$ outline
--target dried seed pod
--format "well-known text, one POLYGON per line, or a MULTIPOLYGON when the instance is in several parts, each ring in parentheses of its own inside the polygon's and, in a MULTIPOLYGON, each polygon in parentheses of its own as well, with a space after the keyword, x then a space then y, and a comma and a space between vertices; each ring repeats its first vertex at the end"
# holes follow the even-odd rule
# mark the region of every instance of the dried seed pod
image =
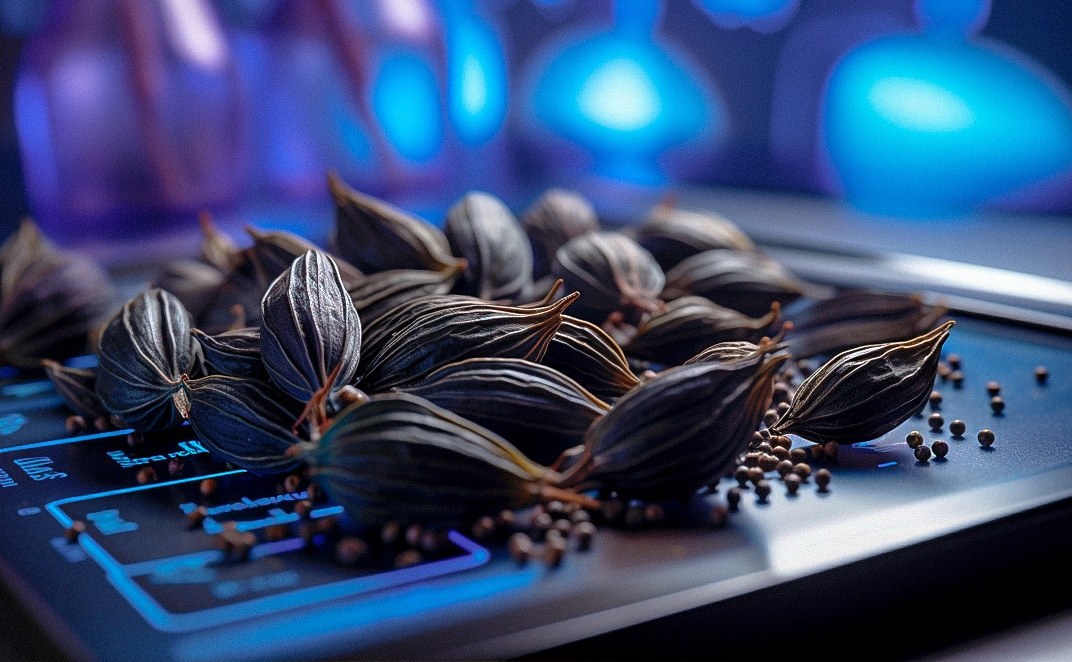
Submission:
POLYGON ((97 395, 95 390, 96 380, 96 369, 83 369, 68 367, 54 361, 42 360, 42 366, 55 387, 68 405, 76 412, 87 419, 108 418, 111 414, 97 395))
POLYGON ((33 221, 25 220, 20 227, 0 248, 0 365, 11 365, 28 368, 37 367, 42 359, 61 360, 86 352, 90 344, 91 337, 114 309, 115 292, 107 276, 98 265, 81 256, 55 249, 39 231, 33 221))
POLYGON ((262 359, 260 344, 260 327, 247 327, 211 336, 198 329, 192 329, 192 334, 201 346, 207 370, 211 374, 219 374, 235 377, 243 377, 264 380, 269 378, 262 359))
POLYGON ((200 347, 191 334, 191 317, 176 297, 160 289, 151 289, 131 299, 105 326, 100 343, 96 391, 110 412, 121 417, 134 429, 141 432, 168 429, 180 425, 183 417, 172 403, 181 404, 181 378, 185 375, 198 375, 202 358, 200 347))
POLYGON ((214 293, 222 284, 225 277, 223 272, 208 264, 192 260, 171 260, 165 264, 152 281, 152 286, 165 290, 176 296, 193 316, 195 322, 200 320, 211 304, 214 293))
POLYGON ((567 483, 587 487, 592 485, 641 498, 682 498, 691 495, 696 489, 721 477, 747 447, 752 433, 757 427, 771 400, 774 370, 789 357, 784 351, 768 354, 774 343, 766 341, 753 354, 734 362, 697 364, 669 369, 646 381, 615 403, 610 412, 591 427, 584 443, 589 458, 577 464, 568 475, 567 483))
POLYGON ((561 325, 549 344, 541 363, 554 368, 573 379, 599 398, 608 400, 620 397, 640 383, 639 379, 631 372, 626 357, 617 343, 599 327, 594 324, 563 314, 561 325))
POLYGON ((292 431, 302 411, 302 405, 292 400, 268 382, 245 378, 213 375, 199 379, 184 379, 182 385, 186 398, 186 415, 199 440, 208 450, 241 468, 260 474, 282 473, 298 466, 299 460, 287 453, 288 449, 303 440, 292 431))
POLYGON ((730 250, 712 250, 699 253, 686 259, 667 272, 663 298, 671 300, 692 294, 702 296, 716 303, 755 317, 765 315, 775 301, 784 305, 799 298, 804 292, 804 286, 781 266, 769 258, 759 253, 730 250))
MULTIPOLYGON (((375 395, 368 403, 352 406, 342 413, 325 432, 318 445, 307 445, 301 457, 309 463, 311 478, 358 523, 376 527, 397 520, 426 525, 458 525, 470 522, 483 514, 534 505, 549 489, 540 483, 554 482, 558 477, 548 469, 529 460, 500 436, 416 396, 401 393, 375 395)), ((553 490, 557 499, 565 491, 553 490)))
POLYGON ((383 271, 368 276, 347 289, 364 326, 368 325, 393 309, 409 301, 423 296, 447 294, 452 290, 462 271, 462 264, 436 271, 403 269, 383 271))
MULTIPOLYGON (((314 244, 292 233, 278 230, 265 231, 247 225, 246 230, 254 240, 249 250, 249 256, 264 282, 270 283, 292 265, 295 259, 310 251, 319 250, 314 244)), ((340 273, 340 277, 348 289, 361 281, 364 276, 357 268, 338 258, 333 258, 340 273)))
POLYGON ((531 242, 534 256, 534 274, 541 275, 549 273, 557 250, 572 238, 599 231, 599 223, 595 210, 589 202, 577 192, 561 189, 547 189, 528 209, 522 216, 523 227, 531 242))
POLYGON ((651 313, 660 308, 659 292, 663 289, 664 277, 662 270, 648 252, 623 234, 612 232, 599 232, 576 237, 559 248, 552 266, 552 274, 564 281, 564 291, 581 293, 575 316, 600 324, 612 313, 620 311, 628 322, 636 321, 645 313, 651 313))
POLYGON ((895 428, 925 406, 933 387, 942 348, 954 323, 950 321, 930 332, 908 341, 870 345, 850 350, 837 355, 812 374, 798 387, 789 409, 770 429, 772 434, 796 434, 808 440, 819 442, 857 443, 874 439, 895 428))
POLYGON ((634 239, 654 256, 664 270, 669 270, 685 259, 708 250, 726 249, 741 251, 755 251, 755 245, 735 224, 716 214, 681 210, 669 204, 660 203, 653 209, 645 222, 630 229, 634 239))
POLYGON ((750 318, 734 310, 717 305, 702 297, 686 296, 668 303, 665 308, 640 324, 636 333, 622 349, 628 356, 669 366, 682 364, 713 344, 734 341, 758 342, 762 337, 774 335, 781 326, 780 306, 773 304, 767 315, 757 319, 750 318))
POLYGON ((445 232, 453 253, 466 260, 467 265, 459 283, 459 291, 488 300, 511 300, 523 293, 532 284, 532 254, 529 242, 513 213, 497 198, 484 192, 469 192, 448 211, 445 232))
POLYGON ((794 329, 788 336, 791 352, 798 358, 839 352, 860 345, 899 341, 914 337, 931 329, 946 311, 944 306, 926 306, 920 297, 863 290, 848 290, 828 299, 816 302, 801 310, 793 316, 794 329))
POLYGON ((329 176, 329 185, 335 206, 336 225, 333 243, 340 256, 364 272, 371 273, 392 269, 421 269, 438 270, 454 266, 458 262, 451 254, 447 239, 439 229, 384 202, 350 189, 332 172, 329 176))
POLYGON ((686 361, 683 365, 690 365, 698 363, 724 363, 738 360, 755 352, 758 347, 755 343, 744 341, 721 342, 711 346, 698 353, 686 361))
POLYGON ((359 365, 361 345, 361 323, 333 259, 321 251, 309 251, 302 256, 270 286, 261 304, 261 351, 265 366, 273 382, 292 397, 307 403, 323 387, 337 388, 349 383, 359 365))
POLYGON ((582 443, 584 434, 590 425, 606 413, 610 407, 573 380, 550 367, 521 359, 493 358, 476 358, 454 363, 439 369, 417 384, 405 390, 478 424, 504 437, 531 459, 542 464, 551 464, 566 450, 582 443))
POLYGON ((208 211, 203 211, 198 215, 198 220, 202 233, 202 240, 200 248, 201 260, 206 264, 225 274, 234 269, 243 259, 242 252, 232 238, 218 229, 208 211))
POLYGON ((370 330, 364 350, 366 361, 362 363, 358 384, 363 390, 372 393, 416 383, 438 368, 469 358, 487 357, 520 358, 538 361, 543 357, 549 342, 561 324, 562 311, 576 299, 574 295, 537 309, 495 305, 478 300, 465 301, 454 297, 424 297, 393 311, 376 322, 375 334, 370 330))

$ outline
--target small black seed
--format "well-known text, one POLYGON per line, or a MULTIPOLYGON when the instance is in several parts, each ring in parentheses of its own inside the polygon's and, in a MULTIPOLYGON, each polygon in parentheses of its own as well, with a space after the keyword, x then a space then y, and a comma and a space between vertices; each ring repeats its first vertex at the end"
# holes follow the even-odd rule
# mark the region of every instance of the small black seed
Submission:
POLYGON ((917 460, 921 462, 925 462, 929 460, 931 456, 932 452, 930 448, 925 445, 921 445, 915 449, 914 453, 917 460))
POLYGON ((999 383, 995 381, 989 381, 986 386, 987 393, 992 396, 996 396, 1000 393, 1001 388, 999 383))
POLYGON ((966 425, 962 420, 956 419, 950 423, 949 428, 950 433, 955 437, 959 438, 962 437, 966 430, 966 425))
POLYGON ((787 460, 789 457, 790 451, 780 446, 776 446, 772 451, 772 455, 779 461, 787 460))
POLYGON ((960 388, 963 384, 964 377, 963 373, 959 370, 954 370, 949 377, 953 384, 955 388, 960 388))
POLYGON ((397 569, 402 569, 418 565, 424 560, 421 552, 415 549, 407 549, 400 552, 395 556, 393 565, 397 569))
POLYGON ((547 566, 553 568, 560 566, 563 560, 567 550, 567 543, 565 538, 560 535, 548 536, 544 549, 544 561, 547 566))
POLYGON ((580 522, 574 526, 573 533, 577 539, 577 549, 580 551, 586 551, 590 549, 593 537, 595 533, 596 529, 595 525, 590 522, 580 522))
POLYGON ((999 396, 994 396, 990 402, 990 406, 994 414, 1001 414, 1005 408, 1005 403, 1003 399, 999 396))
POLYGON ((942 395, 939 391, 935 390, 931 392, 929 397, 929 401, 931 409, 935 411, 939 410, 944 397, 942 395))
POLYGON ((802 482, 807 482, 807 481, 811 474, 811 466, 805 463, 798 463, 793 466, 793 473, 801 478, 802 482))
POLYGON ((793 463, 789 460, 783 460, 777 465, 776 470, 780 476, 784 478, 792 472, 793 467, 793 463))
POLYGON ((832 460, 836 460, 840 452, 840 445, 836 442, 829 442, 824 445, 824 454, 832 460))
POLYGON ((802 448, 795 448, 790 451, 789 457, 790 461, 794 464, 805 462, 808 458, 808 454, 806 450, 802 448))
POLYGON ((352 536, 348 536, 340 539, 335 547, 335 558, 338 563, 345 566, 353 566, 358 564, 368 556, 368 545, 362 539, 352 536))
POLYGON ((67 431, 72 434, 82 433, 86 428, 87 424, 85 418, 79 415, 73 415, 66 418, 65 425, 67 431))
POLYGON ((818 487, 818 491, 822 493, 828 492, 828 487, 832 479, 832 475, 830 471, 824 468, 817 471, 814 476, 814 481, 818 487))
POLYGON ((741 498, 741 492, 739 488, 735 487, 729 489, 726 496, 728 505, 730 511, 737 512, 741 498))
POLYGON ((759 468, 764 472, 769 472, 775 470, 779 461, 777 457, 771 454, 763 454, 760 459, 759 464, 759 468))
POLYGON ((906 437, 906 442, 910 448, 916 449, 923 444, 924 439, 921 433, 917 431, 911 431, 906 437))
POLYGON ((534 547, 532 539, 528 535, 519 532, 510 536, 508 543, 508 548, 511 558, 516 562, 523 565, 527 563, 531 558, 534 547))
POLYGON ((747 489, 747 485, 750 475, 749 467, 744 466, 740 466, 734 471, 733 478, 738 481, 740 488, 747 489))
POLYGON ((930 415, 928 419, 928 423, 932 431, 936 431, 941 430, 944 424, 944 418, 941 414, 936 412, 930 415))
POLYGON ((936 458, 944 458, 948 454, 949 448, 948 442, 941 440, 937 440, 931 443, 931 450, 936 458))
POLYGON ((631 505, 626 510, 624 521, 626 526, 630 528, 637 528, 644 524, 645 521, 644 510, 640 505, 631 505))
POLYGON ((1034 373, 1036 379, 1039 384, 1044 384, 1047 382, 1049 375, 1049 370, 1045 366, 1041 366, 1036 367, 1034 373))
POLYGON ((763 423, 768 427, 772 426, 778 420, 779 416, 777 410, 773 409, 768 409, 765 413, 763 419, 763 423))
POLYGON ((86 529, 85 524, 81 521, 75 520, 70 526, 65 529, 65 537, 68 542, 73 543, 77 542, 80 533, 83 533, 86 529))
POLYGON ((785 484, 789 495, 791 496, 796 494, 802 482, 803 482, 800 476, 794 473, 792 473, 785 476, 785 484))
POLYGON ((956 354, 949 354, 946 361, 953 370, 959 370, 962 364, 961 357, 956 354))
POLYGON ((771 487, 768 481, 762 480, 757 483, 755 488, 757 499, 759 503, 766 503, 771 492, 771 487))
POLYGON ((496 529, 495 520, 489 516, 483 516, 476 521, 472 527, 472 533, 474 540, 479 542, 488 540, 493 537, 496 529))
POLYGON ((988 429, 984 429, 979 432, 977 437, 980 444, 984 447, 990 447, 994 442, 996 438, 994 432, 988 429))

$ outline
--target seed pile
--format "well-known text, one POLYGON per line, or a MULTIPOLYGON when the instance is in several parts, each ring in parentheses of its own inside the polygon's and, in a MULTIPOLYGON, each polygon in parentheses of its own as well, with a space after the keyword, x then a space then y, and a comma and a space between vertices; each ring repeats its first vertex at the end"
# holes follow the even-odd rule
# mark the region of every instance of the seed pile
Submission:
MULTIPOLYGON (((414 525, 439 531, 454 527, 506 541, 518 561, 539 555, 555 566, 570 538, 581 550, 591 543, 589 512, 618 527, 656 526, 682 515, 674 505, 732 475, 740 484, 725 495, 731 511, 746 489, 766 503, 778 479, 791 496, 808 482, 827 492, 832 473, 810 464, 835 461, 840 445, 878 438, 930 404, 937 418, 942 397, 932 392, 935 379, 963 380, 958 359, 938 360, 954 322, 939 323, 945 309, 924 305, 919 298, 854 290, 798 304, 786 322, 786 305, 820 293, 763 254, 727 220, 659 205, 646 220, 624 232, 602 231, 590 204, 575 192, 549 190, 518 220, 507 206, 487 193, 468 193, 448 211, 444 230, 330 179, 337 222, 329 253, 290 233, 247 229, 253 244, 242 249, 204 217, 201 258, 167 264, 151 288, 126 303, 102 328, 98 370, 77 370, 47 361, 47 373, 82 419, 119 421, 141 433, 169 429, 188 421, 208 450, 237 466, 262 474, 303 473, 354 519, 377 530, 414 525), (819 367, 804 358, 842 352, 819 367), (794 449, 789 433, 816 444, 794 449), (501 514, 522 511, 523 527, 501 514)), ((351 564, 381 542, 342 536, 335 546, 338 562, 351 564)), ((921 434, 914 450, 943 457, 949 446, 924 446, 921 434)), ((219 543, 230 553, 243 547, 233 534, 219 543)), ((10 242, 43 242, 28 230, 10 242)), ((710 512, 711 524, 725 522, 725 508, 710 512)))

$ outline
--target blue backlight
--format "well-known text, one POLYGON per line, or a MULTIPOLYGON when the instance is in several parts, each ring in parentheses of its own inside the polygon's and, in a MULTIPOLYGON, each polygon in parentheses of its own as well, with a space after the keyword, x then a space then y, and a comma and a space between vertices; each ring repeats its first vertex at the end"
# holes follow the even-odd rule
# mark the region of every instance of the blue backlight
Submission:
POLYGON ((391 143, 402 157, 413 162, 426 162, 436 155, 443 142, 443 130, 439 113, 440 105, 436 79, 428 64, 421 58, 411 54, 401 53, 386 57, 383 63, 373 91, 373 105, 382 127, 391 143))
POLYGON ((747 26, 763 32, 770 32, 781 28, 794 14, 799 4, 799 0, 694 0, 698 5, 709 13, 714 21, 722 27, 729 28, 747 26))
POLYGON ((480 145, 493 137, 502 125, 507 111, 508 88, 506 63, 502 46, 493 29, 474 14, 448 3, 445 10, 448 56, 448 110, 450 120, 460 139, 468 145, 480 145))

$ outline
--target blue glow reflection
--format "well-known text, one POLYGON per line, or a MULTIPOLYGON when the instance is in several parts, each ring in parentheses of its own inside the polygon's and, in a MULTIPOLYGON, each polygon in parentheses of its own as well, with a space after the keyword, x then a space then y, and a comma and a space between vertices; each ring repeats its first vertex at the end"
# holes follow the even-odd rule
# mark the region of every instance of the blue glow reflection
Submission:
POLYGON ((446 22, 448 57, 448 110, 451 122, 461 140, 470 145, 479 145, 490 139, 501 127, 507 111, 507 72, 503 48, 493 29, 481 20, 469 9, 463 7, 465 0, 446 3, 444 14, 446 22))
POLYGON ((435 76, 426 62, 417 56, 409 54, 397 54, 386 58, 383 63, 373 91, 373 106, 384 131, 401 156, 413 162, 426 162, 435 156, 443 141, 443 130, 439 114, 440 104, 435 76))
POLYGON ((770 32, 780 29, 793 17, 799 4, 799 0, 694 0, 701 8, 708 12, 714 22, 723 28, 734 28, 747 26, 761 32, 770 32))

